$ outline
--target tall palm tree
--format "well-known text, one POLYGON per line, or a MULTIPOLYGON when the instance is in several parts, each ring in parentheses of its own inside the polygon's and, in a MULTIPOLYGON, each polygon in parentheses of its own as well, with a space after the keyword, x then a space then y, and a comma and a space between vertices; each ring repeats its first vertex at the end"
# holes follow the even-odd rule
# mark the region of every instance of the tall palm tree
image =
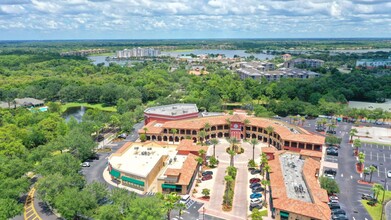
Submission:
POLYGON ((365 158, 365 154, 362 152, 361 151, 358 155, 360 167, 361 166, 364 164, 365 158))
POLYGON ((366 176, 367 176, 369 172, 370 174, 370 171, 368 167, 365 167, 364 170, 364 177, 363 175, 364 181, 366 180, 366 176))
POLYGON ((263 167, 266 165, 268 165, 268 161, 267 156, 265 153, 262 153, 261 156, 261 161, 260 166, 261 164, 262 171, 263 173, 263 167))
POLYGON ((358 155, 359 149, 361 147, 361 143, 360 139, 355 139, 353 143, 353 145, 355 148, 355 155, 358 155))
POLYGON ((202 147, 203 145, 204 141, 207 134, 205 130, 201 130, 199 133, 199 137, 201 142, 202 147))
MULTIPOLYGON (((232 182, 233 182, 233 177, 229 175, 227 175, 224 177, 224 181, 225 180, 227 185, 226 187, 226 191, 225 196, 229 197, 228 196, 228 191, 230 190, 232 182)), ((230 200, 227 198, 223 199, 227 202, 230 200)), ((228 205, 228 203, 225 204, 228 205)))
POLYGON ((301 123, 301 125, 304 126, 304 121, 305 123, 306 119, 304 116, 302 116, 300 117, 301 123))
POLYGON ((204 130, 206 131, 210 131, 208 130, 212 127, 211 126, 207 121, 204 125, 204 130))
POLYGON ((176 130, 178 129, 172 129, 170 130, 173 135, 173 144, 175 144, 175 133, 176 135, 178 131, 176 130))
POLYGON ((354 141, 353 140, 353 138, 358 132, 359 131, 355 128, 352 128, 354 129, 351 129, 349 133, 350 137, 350 142, 354 141))
POLYGON ((270 126, 267 126, 269 127, 265 127, 267 128, 265 129, 268 135, 268 147, 270 147, 271 135, 274 131, 274 127, 270 126))
POLYGON ((147 126, 146 128, 145 126, 143 129, 144 131, 145 136, 146 134, 146 133, 148 130, 147 126))
POLYGON ((243 121, 244 127, 243 131, 244 129, 244 138, 246 141, 247 135, 247 126, 251 123, 249 119, 246 119, 243 121))
POLYGON ((378 197, 380 192, 385 190, 383 186, 383 185, 375 183, 372 188, 371 190, 374 192, 375 198, 377 201, 378 199, 378 197))
POLYGON ((213 156, 215 157, 216 156, 215 153, 215 148, 218 143, 219 145, 219 143, 218 139, 214 138, 215 139, 211 139, 210 141, 213 146, 213 156))
POLYGON ((371 165, 369 168, 370 174, 370 181, 368 182, 372 182, 372 178, 373 172, 377 171, 377 168, 371 165))
POLYGON ((320 120, 316 121, 316 122, 318 130, 320 130, 321 124, 322 126, 322 122, 323 121, 320 120))
POLYGON ((267 196, 267 191, 268 193, 267 186, 271 185, 270 184, 270 181, 269 181, 265 179, 264 178, 261 182, 261 183, 264 187, 265 188, 264 195, 265 193, 264 197, 264 201, 263 201, 265 205, 267 202, 266 200, 267 196))
POLYGON ((255 145, 259 144, 259 141, 256 139, 251 139, 250 143, 252 144, 253 148, 252 160, 254 161, 254 155, 255 149, 255 145))
POLYGON ((200 166, 201 167, 201 171, 199 170, 200 171, 199 174, 200 176, 200 172, 204 171, 203 170, 203 166, 201 165, 205 162, 204 161, 202 157, 198 157, 195 159, 200 166))
POLYGON ((201 158, 202 156, 203 161, 203 165, 205 163, 205 159, 206 151, 204 149, 200 149, 198 152, 200 156, 201 158))
POLYGON ((263 169, 264 171, 264 175, 265 173, 264 179, 266 179, 266 177, 271 170, 271 167, 267 164, 266 164, 263 169))
POLYGON ((230 149, 229 151, 228 149, 228 153, 230 156, 230 166, 234 166, 234 157, 236 154, 236 152, 234 150, 230 149))
POLYGON ((234 146, 240 142, 235 138, 227 138, 227 140, 231 145, 231 150, 234 150, 234 146))

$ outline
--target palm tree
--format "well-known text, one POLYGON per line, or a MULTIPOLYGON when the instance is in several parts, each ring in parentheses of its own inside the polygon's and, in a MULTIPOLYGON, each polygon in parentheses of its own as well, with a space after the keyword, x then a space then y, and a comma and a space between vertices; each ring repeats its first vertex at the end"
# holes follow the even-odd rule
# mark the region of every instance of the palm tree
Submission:
POLYGON ((263 169, 264 171, 264 173, 266 176, 264 176, 264 179, 266 179, 266 177, 268 174, 271 170, 270 166, 267 164, 266 164, 263 169))
POLYGON ((181 197, 174 192, 169 193, 171 194, 164 194, 158 193, 157 196, 159 198, 163 201, 163 208, 166 212, 168 220, 169 219, 171 219, 170 216, 171 211, 176 207, 176 202, 177 204, 181 197))
POLYGON ((371 170, 367 167, 365 167, 364 170, 364 182, 366 179, 366 177, 370 171, 371 170))
POLYGON ((254 155, 255 149, 255 145, 256 145, 260 142, 256 139, 251 139, 250 143, 252 144, 253 148, 252 160, 254 161, 254 155))
POLYGON ((350 137, 350 142, 354 141, 353 140, 353 138, 358 132, 359 131, 355 128, 352 128, 354 129, 351 129, 349 133, 350 137))
POLYGON ((333 123, 332 122, 329 126, 329 130, 330 130, 334 131, 337 126, 333 123))
POLYGON ((181 217, 183 210, 187 209, 186 208, 186 205, 184 203, 180 202, 177 202, 175 206, 177 207, 175 208, 179 210, 179 215, 178 219, 181 219, 181 217))
POLYGON ((247 134, 247 127, 250 123, 250 120, 248 119, 246 119, 243 121, 244 127, 243 131, 244 129, 244 138, 246 141, 247 136, 246 132, 247 134))
POLYGON ((267 126, 269 127, 265 127, 267 128, 265 129, 268 135, 268 147, 270 147, 271 135, 274 131, 274 127, 270 126, 267 126))
MULTIPOLYGON (((229 201, 228 196, 228 191, 230 190, 232 182, 233 182, 233 177, 229 175, 226 175, 224 178, 224 179, 226 182, 226 191, 225 196, 227 196, 227 198, 223 199, 227 202, 228 202, 229 201)), ((228 204, 226 203, 226 204, 227 206, 228 204)))
POLYGON ((148 130, 147 126, 146 128, 145 126, 143 129, 144 131, 145 136, 146 134, 146 133, 148 130))
POLYGON ((355 148, 355 155, 358 155, 359 149, 361 147, 361 143, 360 139, 355 139, 353 143, 353 145, 355 148))
POLYGON ((209 130, 211 127, 209 123, 207 121, 204 125, 204 129, 205 131, 209 131, 209 130))
POLYGON ((234 150, 234 146, 240 142, 235 138, 227 138, 227 140, 231 145, 231 150, 234 150))
POLYGON ((364 165, 365 158, 365 154, 362 152, 361 151, 358 155, 359 161, 360 166, 362 166, 363 163, 364 165))
POLYGON ((322 126, 322 122, 323 121, 320 120, 316 121, 316 122, 318 130, 320 130, 321 124, 322 126))
POLYGON ((378 196, 380 192, 385 190, 383 186, 383 185, 375 183, 372 188, 371 190, 374 192, 375 198, 377 200, 378 200, 378 196))
POLYGON ((204 140, 207 134, 205 130, 201 130, 199 133, 199 137, 201 142, 202 147, 203 146, 204 140))
POLYGON ((264 202, 265 205, 266 203, 267 193, 268 189, 267 191, 267 186, 271 185, 270 184, 270 181, 269 181, 265 179, 264 178, 261 182, 261 183, 264 187, 265 188, 264 195, 265 193, 264 197, 265 195, 264 199, 263 203, 264 202))
POLYGON ((170 130, 173 135, 173 144, 175 144, 175 134, 177 133, 177 129, 172 129, 170 130))
POLYGON ((201 173, 203 169, 202 163, 203 165, 204 161, 202 157, 198 157, 195 159, 197 162, 201 167, 201 173))
POLYGON ((289 117, 289 123, 292 124, 292 120, 294 116, 291 115, 287 116, 289 117))
POLYGON ((300 119, 301 121, 301 125, 304 126, 304 121, 305 123, 306 119, 303 115, 300 119))
MULTIPOLYGON (((260 164, 262 169, 266 164, 267 166, 268 162, 267 155, 264 153, 262 153, 261 156, 261 163, 260 164)), ((263 173, 263 168, 262 171, 263 173)))
POLYGON ((202 156, 203 162, 205 162, 205 158, 206 152, 204 149, 200 149, 198 152, 200 156, 201 158, 202 156))
POLYGON ((368 182, 372 182, 372 178, 373 172, 377 171, 377 168, 371 165, 369 168, 370 174, 370 181, 368 182))
POLYGON ((234 166, 234 157, 236 154, 236 152, 235 151, 230 149, 229 151, 228 149, 228 153, 230 156, 230 166, 234 166))
POLYGON ((216 138, 210 140, 210 141, 213 146, 213 156, 215 157, 216 156, 215 153, 215 147, 218 143, 219 145, 219 143, 218 139, 214 139, 216 138))

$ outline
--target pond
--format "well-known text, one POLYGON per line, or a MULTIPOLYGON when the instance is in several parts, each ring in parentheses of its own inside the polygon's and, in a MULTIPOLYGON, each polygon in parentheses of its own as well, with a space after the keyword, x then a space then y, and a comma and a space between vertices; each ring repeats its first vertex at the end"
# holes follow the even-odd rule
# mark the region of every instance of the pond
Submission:
POLYGON ((71 117, 73 117, 79 122, 83 121, 82 120, 82 118, 85 113, 89 108, 87 107, 81 106, 77 106, 79 107, 69 107, 62 115, 62 116, 67 122, 69 121, 71 117))

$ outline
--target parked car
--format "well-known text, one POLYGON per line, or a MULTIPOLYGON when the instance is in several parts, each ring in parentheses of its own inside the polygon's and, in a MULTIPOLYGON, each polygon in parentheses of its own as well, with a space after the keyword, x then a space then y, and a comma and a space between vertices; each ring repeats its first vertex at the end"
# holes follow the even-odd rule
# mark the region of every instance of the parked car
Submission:
POLYGON ((260 193, 254 193, 250 195, 250 199, 261 198, 262 196, 262 194, 260 193))
POLYGON ((262 205, 258 203, 259 204, 250 204, 249 209, 251 211, 256 208, 259 210, 262 209, 262 205))
POLYGON ((259 183, 252 183, 252 185, 251 183, 249 187, 252 188, 256 187, 260 187, 262 185, 259 183))
POLYGON ((391 178, 391 170, 388 170, 387 173, 387 177, 390 178, 391 178))
POLYGON ((336 201, 340 200, 339 199, 338 197, 333 195, 334 196, 329 196, 329 201, 333 201, 331 200, 336 201))
POLYGON ((373 200, 374 198, 372 195, 368 194, 362 194, 361 199, 366 200, 373 200))
POLYGON ((336 210, 332 210, 332 215, 341 214, 347 215, 346 214, 346 212, 342 209, 334 209, 336 210))
POLYGON ((213 171, 204 171, 203 173, 202 171, 202 176, 211 175, 213 175, 213 171))
POLYGON ((182 197, 181 195, 180 203, 184 203, 185 204, 190 200, 190 196, 188 195, 183 195, 182 197))
POLYGON ((335 179, 335 177, 333 175, 329 174, 324 174, 324 177, 326 177, 330 179, 335 179))
POLYGON ((96 139, 96 141, 100 142, 104 140, 104 136, 102 135, 98 135, 96 139))
POLYGON ((337 214, 332 216, 332 220, 348 220, 347 216, 345 215, 347 214, 337 214))
POLYGON ((326 153, 327 155, 338 156, 338 149, 334 148, 335 147, 331 147, 326 149, 326 153))
POLYGON ((256 199, 251 199, 250 202, 250 204, 258 204, 262 202, 262 199, 258 198, 254 198, 256 199))
POLYGON ((329 206, 331 210, 340 209, 341 209, 341 208, 339 204, 340 203, 330 203, 329 206))
POLYGON ((255 187, 257 188, 252 188, 252 193, 255 193, 264 191, 264 188, 260 187, 255 187))
POLYGON ((338 171, 330 169, 326 169, 324 172, 324 174, 330 174, 334 176, 338 173, 336 172, 338 171))
POLYGON ((88 162, 84 162, 80 165, 83 167, 90 167, 90 163, 88 162))
POLYGON ((99 160, 100 157, 99 154, 95 153, 93 154, 88 158, 91 160, 99 160))
POLYGON ((252 170, 251 173, 252 175, 259 174, 261 171, 258 169, 254 169, 256 170, 252 170))
POLYGON ((125 139, 126 139, 127 135, 126 133, 121 133, 123 134, 118 135, 118 138, 125 139))
POLYGON ((256 168, 254 167, 248 167, 248 171, 250 171, 250 172, 254 170, 256 170, 256 168))
POLYGON ((212 175, 206 175, 202 177, 201 180, 204 181, 212 179, 212 175))
POLYGON ((336 131, 332 130, 327 130, 326 133, 331 134, 336 134, 336 131))
POLYGON ((250 184, 257 183, 261 182, 260 181, 260 178, 251 178, 249 181, 250 184))

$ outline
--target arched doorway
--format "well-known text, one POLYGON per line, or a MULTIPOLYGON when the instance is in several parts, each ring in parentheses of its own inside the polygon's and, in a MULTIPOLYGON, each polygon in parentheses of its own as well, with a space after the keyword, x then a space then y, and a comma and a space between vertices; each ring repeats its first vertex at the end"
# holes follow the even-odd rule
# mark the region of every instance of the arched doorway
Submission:
POLYGON ((164 136, 163 138, 163 142, 164 140, 165 142, 168 140, 167 136, 164 136))

